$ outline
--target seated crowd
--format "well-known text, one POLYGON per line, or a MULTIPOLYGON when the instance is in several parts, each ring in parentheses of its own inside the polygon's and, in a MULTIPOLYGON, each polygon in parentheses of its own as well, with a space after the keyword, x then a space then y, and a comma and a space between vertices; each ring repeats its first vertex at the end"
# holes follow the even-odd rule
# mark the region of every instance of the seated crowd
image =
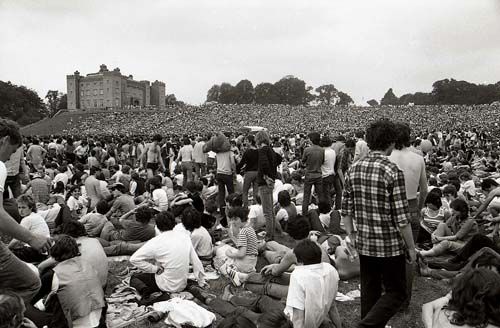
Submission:
MULTIPOLYGON (((188 291, 207 308, 223 317, 219 327, 342 327, 342 321, 335 304, 339 281, 359 277, 361 269, 355 241, 344 221, 347 203, 343 204, 344 188, 352 166, 370 154, 364 133, 358 129, 335 135, 314 132, 304 135, 279 134, 272 137, 265 131, 247 135, 230 134, 136 137, 75 138, 59 136, 47 138, 23 138, 12 121, 0 120, 0 190, 3 194, 3 205, 0 209, 0 231, 9 237, 7 245, 0 243, 0 327, 105 327, 107 307, 105 292, 108 281, 108 256, 128 256, 133 272, 127 284, 141 295, 138 304, 147 306, 168 299, 171 294, 188 291), (210 293, 207 272, 215 270, 230 282, 219 297, 210 293)), ((422 317, 425 327, 500 327, 500 275, 500 201, 500 175, 497 171, 498 151, 496 144, 476 130, 427 133, 410 137, 410 126, 397 122, 400 131, 392 154, 388 157, 404 174, 412 235, 416 245, 416 261, 413 272, 438 279, 456 279, 449 295, 423 306, 422 317)), ((407 274, 409 289, 401 308, 410 303, 412 274, 407 274)), ((196 124, 192 131, 202 131, 196 124)))

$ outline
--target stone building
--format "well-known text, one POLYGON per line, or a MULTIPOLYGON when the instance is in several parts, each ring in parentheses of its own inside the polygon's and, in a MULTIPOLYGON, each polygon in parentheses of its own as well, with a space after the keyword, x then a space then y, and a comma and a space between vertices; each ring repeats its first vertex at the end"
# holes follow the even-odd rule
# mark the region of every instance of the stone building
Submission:
POLYGON ((155 107, 160 109, 165 107, 165 83, 156 80, 153 84, 145 80, 138 81, 134 80, 132 75, 126 76, 121 74, 120 69, 116 68, 111 71, 107 69, 106 65, 101 65, 98 73, 91 73, 83 76, 77 71, 72 75, 67 75, 67 99, 68 109, 73 110, 78 110, 110 108, 122 108, 130 106, 139 107, 155 107))

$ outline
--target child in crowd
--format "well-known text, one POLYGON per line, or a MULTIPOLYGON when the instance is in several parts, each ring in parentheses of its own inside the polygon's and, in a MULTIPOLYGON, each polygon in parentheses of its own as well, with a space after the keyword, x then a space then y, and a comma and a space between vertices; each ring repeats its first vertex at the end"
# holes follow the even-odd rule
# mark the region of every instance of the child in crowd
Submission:
POLYGON ((442 204, 442 200, 439 194, 434 190, 427 194, 425 201, 424 206, 421 211, 421 217, 420 228, 417 240, 417 243, 421 245, 431 242, 431 236, 435 231, 440 223, 446 222, 449 217, 450 217, 450 213, 443 208, 442 204))
POLYGON ((236 286, 240 286, 246 279, 248 273, 255 272, 256 268, 258 251, 257 236, 248 219, 248 209, 241 207, 234 207, 229 209, 228 213, 228 217, 232 225, 239 231, 236 243, 236 248, 225 244, 216 248, 215 252, 216 256, 213 263, 220 272, 231 279, 232 283, 236 286))

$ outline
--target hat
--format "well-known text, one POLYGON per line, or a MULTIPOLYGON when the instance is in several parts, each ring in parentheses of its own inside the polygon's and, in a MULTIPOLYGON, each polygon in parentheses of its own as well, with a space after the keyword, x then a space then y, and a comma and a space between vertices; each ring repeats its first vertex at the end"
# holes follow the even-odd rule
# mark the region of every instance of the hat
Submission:
POLYGON ((109 186, 109 189, 113 190, 114 189, 118 189, 122 190, 126 188, 125 187, 122 183, 118 182, 115 183, 109 186))

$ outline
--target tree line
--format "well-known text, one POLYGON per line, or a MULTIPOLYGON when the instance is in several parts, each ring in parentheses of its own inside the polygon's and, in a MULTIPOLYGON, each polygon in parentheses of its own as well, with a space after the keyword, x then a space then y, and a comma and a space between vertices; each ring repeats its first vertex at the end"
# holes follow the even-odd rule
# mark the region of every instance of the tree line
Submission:
POLYGON ((346 106, 354 103, 352 98, 346 93, 339 90, 332 84, 323 85, 315 89, 311 86, 307 86, 305 82, 299 78, 290 75, 285 77, 274 83, 264 82, 253 86, 252 82, 247 79, 242 80, 234 86, 229 83, 225 82, 213 85, 207 92, 206 102, 215 102, 223 104, 280 104, 295 105, 320 104, 346 106))
MULTIPOLYGON (((490 104, 500 100, 500 82, 493 84, 476 84, 465 81, 460 81, 453 79, 443 79, 433 83, 431 93, 426 93, 422 92, 410 93, 405 94, 399 97, 396 96, 392 88, 388 90, 380 101, 380 105, 406 105, 410 104, 421 105, 463 105, 490 104)), ((377 101, 373 99, 367 102, 369 105, 374 106, 378 105, 377 101)))

